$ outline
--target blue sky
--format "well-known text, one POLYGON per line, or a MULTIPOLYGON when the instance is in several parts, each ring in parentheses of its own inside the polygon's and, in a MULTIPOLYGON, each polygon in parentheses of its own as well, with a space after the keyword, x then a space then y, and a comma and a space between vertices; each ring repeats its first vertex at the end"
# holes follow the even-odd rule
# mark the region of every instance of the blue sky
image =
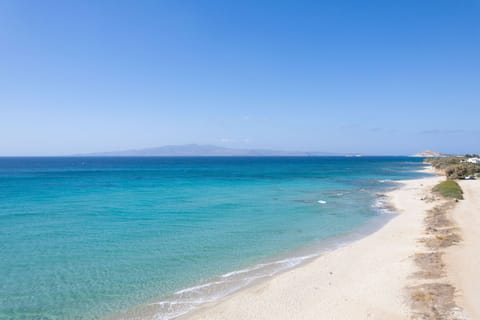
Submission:
POLYGON ((382 154, 409 154, 428 148, 445 152, 480 152, 480 1, 457 0, 347 1, 200 1, 42 1, 0 1, 0 155, 57 155, 191 143, 212 144, 232 147, 382 154))

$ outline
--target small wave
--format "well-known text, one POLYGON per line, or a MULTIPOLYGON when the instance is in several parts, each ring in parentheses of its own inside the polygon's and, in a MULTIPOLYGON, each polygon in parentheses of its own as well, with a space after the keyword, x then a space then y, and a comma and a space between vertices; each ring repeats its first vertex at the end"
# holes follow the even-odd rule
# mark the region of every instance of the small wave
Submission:
POLYGON ((210 282, 177 291, 167 299, 149 304, 156 307, 154 320, 169 320, 188 313, 202 304, 212 302, 231 294, 257 281, 271 277, 281 272, 294 268, 307 260, 318 256, 320 253, 308 255, 300 256, 263 263, 258 264, 250 268, 243 269, 223 274, 210 282))
POLYGON ((372 205, 372 207, 378 211, 383 214, 391 214, 395 213, 395 210, 388 200, 388 197, 384 195, 380 196, 379 195, 372 205))
POLYGON ((383 180, 378 180, 379 183, 388 183, 394 181, 390 179, 381 179, 383 180))
POLYGON ((220 277, 225 278, 231 277, 232 276, 249 272, 260 269, 261 268, 267 264, 259 264, 251 268, 243 269, 227 273, 220 276, 220 277))
POLYGON ((326 204, 327 202, 328 201, 321 200, 316 201, 320 204, 326 204))
POLYGON ((225 281, 214 281, 216 282, 211 282, 196 286, 180 290, 174 293, 180 295, 181 295, 185 293, 195 291, 204 288, 209 287, 214 285, 223 283, 225 281))

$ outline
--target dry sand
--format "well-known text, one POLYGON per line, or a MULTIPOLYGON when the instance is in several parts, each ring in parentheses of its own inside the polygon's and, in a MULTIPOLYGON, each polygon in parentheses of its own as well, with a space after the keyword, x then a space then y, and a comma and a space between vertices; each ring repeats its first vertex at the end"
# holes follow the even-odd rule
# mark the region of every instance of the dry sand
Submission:
POLYGON ((451 283, 457 288, 457 304, 463 308, 466 315, 471 319, 480 319, 480 180, 459 181, 464 193, 465 200, 459 202, 455 207, 451 213, 451 217, 460 229, 463 240, 456 246, 452 247, 447 250, 446 257, 447 272, 451 283))
MULTIPOLYGON (((383 319, 410 319, 412 312, 406 287, 414 285, 417 280, 413 276, 418 270, 414 256, 423 245, 418 241, 425 233, 424 219, 427 211, 439 204, 433 200, 429 190, 444 178, 436 176, 422 179, 405 181, 403 186, 389 194, 393 205, 398 209, 399 213, 382 228, 366 237, 323 255, 312 262, 241 291, 214 304, 201 309, 186 318, 191 319, 203 319, 207 320, 222 319, 234 320, 239 319, 316 319, 383 319)), ((468 282, 478 268, 479 257, 477 252, 476 262, 471 261, 471 275, 458 277, 459 282, 468 282)), ((470 248, 462 253, 464 259, 468 259, 472 253, 470 248)), ((478 283, 469 290, 465 284, 465 292, 479 288, 478 283)), ((465 299, 465 304, 474 305, 475 301, 465 299)), ((465 235, 466 244, 474 241, 465 235)), ((472 239, 475 233, 472 227, 472 239)), ((467 190, 466 195, 468 200, 469 194, 467 190)))

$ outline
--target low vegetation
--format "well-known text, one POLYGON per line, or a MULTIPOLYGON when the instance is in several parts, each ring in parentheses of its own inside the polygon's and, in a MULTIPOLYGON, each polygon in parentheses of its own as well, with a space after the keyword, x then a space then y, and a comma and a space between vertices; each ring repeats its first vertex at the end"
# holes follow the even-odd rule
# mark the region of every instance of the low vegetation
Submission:
POLYGON ((476 175, 480 173, 480 164, 468 163, 462 163, 458 164, 449 166, 445 169, 445 173, 448 179, 452 180, 459 179, 464 179, 468 177, 472 178, 476 176, 476 175))
POLYGON ((442 170, 445 170, 447 167, 460 164, 463 159, 463 157, 443 157, 439 158, 431 158, 424 160, 427 162, 431 164, 434 168, 442 170))
POLYGON ((473 158, 477 155, 468 155, 461 157, 451 157, 435 158, 427 159, 426 162, 430 163, 436 169, 444 171, 446 175, 448 180, 464 179, 468 178, 471 179, 476 177, 480 179, 480 164, 476 163, 472 163, 468 162, 468 158, 473 158))
POLYGON ((461 188, 457 182, 451 180, 447 180, 440 183, 433 188, 433 191, 438 193, 447 198, 451 198, 459 200, 463 199, 463 192, 461 188))

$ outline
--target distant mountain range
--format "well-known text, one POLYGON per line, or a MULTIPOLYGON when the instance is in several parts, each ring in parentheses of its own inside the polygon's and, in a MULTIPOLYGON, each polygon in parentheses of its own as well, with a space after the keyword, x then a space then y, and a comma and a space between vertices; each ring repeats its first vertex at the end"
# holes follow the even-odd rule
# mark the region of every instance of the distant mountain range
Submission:
MULTIPOLYGON (((187 144, 183 145, 169 145, 152 148, 137 149, 116 151, 79 154, 73 156, 99 157, 103 156, 120 157, 156 157, 168 157, 181 156, 185 157, 214 156, 256 156, 260 157, 265 156, 337 156, 358 157, 362 155, 350 153, 345 154, 341 153, 318 152, 284 151, 265 149, 244 149, 230 148, 212 145, 187 144)), ((449 155, 429 150, 427 150, 411 155, 411 157, 444 157, 449 155)))
POLYGON ((121 151, 105 152, 98 153, 80 154, 75 156, 162 156, 166 157, 171 156, 325 156, 346 155, 344 154, 340 154, 321 152, 297 152, 281 151, 262 149, 241 149, 229 148, 212 145, 186 144, 188 145, 170 145, 153 148, 128 150, 121 151))

